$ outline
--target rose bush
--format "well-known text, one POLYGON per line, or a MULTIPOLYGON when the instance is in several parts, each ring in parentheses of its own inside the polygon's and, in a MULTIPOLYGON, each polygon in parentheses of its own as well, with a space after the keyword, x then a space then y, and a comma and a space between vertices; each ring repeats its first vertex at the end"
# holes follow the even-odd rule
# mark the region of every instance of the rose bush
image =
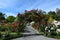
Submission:
POLYGON ((6 24, 5 24, 0 27, 0 31, 9 31, 13 32, 14 30, 13 24, 9 23, 8 23, 6 24))

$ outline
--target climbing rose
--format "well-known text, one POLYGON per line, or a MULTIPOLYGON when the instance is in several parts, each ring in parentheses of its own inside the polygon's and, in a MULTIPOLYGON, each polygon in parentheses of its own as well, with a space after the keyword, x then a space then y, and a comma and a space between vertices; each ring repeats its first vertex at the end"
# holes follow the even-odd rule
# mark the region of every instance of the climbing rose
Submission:
POLYGON ((13 25, 15 29, 17 26, 16 24, 13 25))
POLYGON ((18 13, 18 16, 22 16, 22 14, 18 13))

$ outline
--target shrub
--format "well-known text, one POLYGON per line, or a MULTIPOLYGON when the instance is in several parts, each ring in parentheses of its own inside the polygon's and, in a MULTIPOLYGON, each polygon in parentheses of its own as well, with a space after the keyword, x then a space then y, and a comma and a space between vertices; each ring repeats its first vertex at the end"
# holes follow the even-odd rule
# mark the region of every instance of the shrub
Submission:
POLYGON ((13 32, 14 30, 14 28, 12 24, 10 23, 6 24, 5 24, 1 26, 0 31, 9 31, 13 32))
POLYGON ((60 36, 60 32, 56 34, 58 35, 56 36, 60 36))
POLYGON ((22 22, 20 25, 19 23, 17 28, 19 32, 23 32, 25 28, 26 25, 25 22, 22 22))

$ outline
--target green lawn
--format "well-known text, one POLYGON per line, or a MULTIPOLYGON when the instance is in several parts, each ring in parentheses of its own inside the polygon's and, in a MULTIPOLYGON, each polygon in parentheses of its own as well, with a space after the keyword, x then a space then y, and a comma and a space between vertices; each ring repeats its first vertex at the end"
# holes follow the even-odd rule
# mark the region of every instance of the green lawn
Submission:
POLYGON ((0 38, 0 40, 7 40, 19 37, 23 36, 22 35, 22 33, 12 32, 8 33, 4 32, 0 32, 1 34, 2 35, 6 35, 4 36, 3 36, 0 38))

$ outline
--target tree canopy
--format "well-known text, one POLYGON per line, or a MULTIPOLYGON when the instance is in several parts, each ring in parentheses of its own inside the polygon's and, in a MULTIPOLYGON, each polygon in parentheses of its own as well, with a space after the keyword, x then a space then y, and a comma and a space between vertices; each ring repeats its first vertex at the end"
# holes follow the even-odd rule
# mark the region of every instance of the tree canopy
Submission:
POLYGON ((1 11, 0 14, 0 21, 3 20, 5 20, 5 16, 4 18, 5 13, 4 15, 1 11))
POLYGON ((14 16, 9 16, 6 18, 6 22, 14 22, 15 18, 14 16))

